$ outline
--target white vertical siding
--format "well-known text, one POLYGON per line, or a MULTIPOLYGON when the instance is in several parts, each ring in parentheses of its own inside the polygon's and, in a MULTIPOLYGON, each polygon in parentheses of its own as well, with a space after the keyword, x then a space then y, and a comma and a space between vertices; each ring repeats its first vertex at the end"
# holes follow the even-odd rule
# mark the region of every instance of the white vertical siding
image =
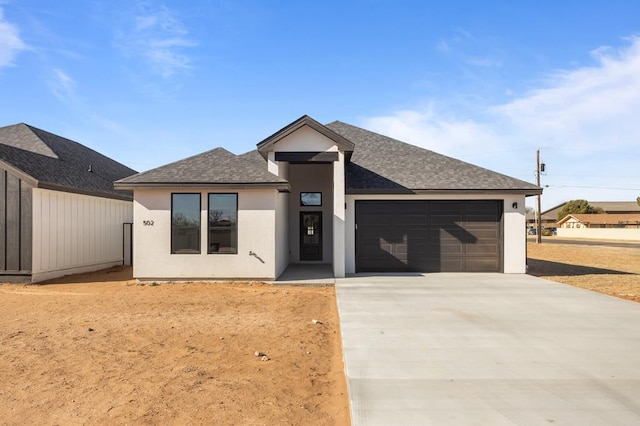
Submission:
POLYGON ((133 222, 133 209, 132 202, 40 189, 33 189, 33 260, 32 273, 34 282, 64 275, 98 269, 121 263, 123 254, 123 222, 133 222))

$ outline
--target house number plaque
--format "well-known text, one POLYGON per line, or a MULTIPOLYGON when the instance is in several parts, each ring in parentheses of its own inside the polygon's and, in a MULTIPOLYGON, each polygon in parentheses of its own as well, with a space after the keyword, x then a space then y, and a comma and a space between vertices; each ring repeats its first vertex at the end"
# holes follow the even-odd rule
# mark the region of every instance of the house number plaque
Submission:
POLYGON ((154 226, 154 221, 152 220, 144 220, 142 221, 144 226, 154 226))

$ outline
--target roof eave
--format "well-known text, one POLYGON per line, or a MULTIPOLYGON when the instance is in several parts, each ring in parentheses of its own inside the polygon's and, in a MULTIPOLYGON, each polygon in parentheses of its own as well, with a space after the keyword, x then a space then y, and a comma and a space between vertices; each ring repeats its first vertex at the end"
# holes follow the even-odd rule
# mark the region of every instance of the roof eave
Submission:
POLYGON ((38 185, 38 180, 29 174, 18 168, 12 164, 6 161, 7 160, 0 159, 0 166, 5 169, 12 174, 17 175, 21 179, 29 184, 34 187, 38 185))
POLYGON ((537 190, 531 189, 447 189, 414 189, 402 187, 397 188, 346 188, 346 194, 354 195, 363 194, 514 194, 523 195, 526 197, 542 194, 542 189, 537 190))
MULTIPOLYGON (((133 199, 132 195, 118 194, 116 193, 106 192, 85 190, 67 186, 53 183, 45 182, 38 182, 37 188, 50 190, 84 195, 127 201, 132 201, 133 199)), ((129 191, 126 189, 114 188, 117 190, 129 191)))
POLYGON ((285 182, 244 183, 227 183, 205 182, 146 182, 136 183, 119 181, 114 183, 114 188, 121 190, 152 189, 191 189, 208 188, 231 189, 275 189, 282 192, 286 192, 290 191, 290 184, 285 182))

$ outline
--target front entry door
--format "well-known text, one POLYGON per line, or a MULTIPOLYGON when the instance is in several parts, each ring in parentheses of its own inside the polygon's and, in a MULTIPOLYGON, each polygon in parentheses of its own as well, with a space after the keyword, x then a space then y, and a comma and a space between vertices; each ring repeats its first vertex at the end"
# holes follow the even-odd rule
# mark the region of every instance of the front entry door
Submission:
POLYGON ((322 261, 322 254, 323 250, 322 245, 322 212, 300 212, 300 222, 301 226, 300 231, 300 261, 322 261))

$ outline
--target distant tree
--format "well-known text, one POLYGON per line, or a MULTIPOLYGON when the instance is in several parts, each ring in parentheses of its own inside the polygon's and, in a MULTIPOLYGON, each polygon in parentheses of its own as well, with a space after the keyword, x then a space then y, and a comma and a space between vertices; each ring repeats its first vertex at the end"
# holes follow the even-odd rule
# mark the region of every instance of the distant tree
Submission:
POLYGON ((598 207, 594 207, 590 205, 587 200, 577 199, 579 200, 572 200, 566 203, 558 213, 558 221, 562 220, 565 217, 570 214, 592 214, 603 213, 602 209, 598 207))
MULTIPOLYGON (((525 207, 525 213, 527 214, 531 214, 535 213, 535 209, 532 207, 529 206, 525 207)), ((639 198, 640 200, 640 197, 639 198)))

